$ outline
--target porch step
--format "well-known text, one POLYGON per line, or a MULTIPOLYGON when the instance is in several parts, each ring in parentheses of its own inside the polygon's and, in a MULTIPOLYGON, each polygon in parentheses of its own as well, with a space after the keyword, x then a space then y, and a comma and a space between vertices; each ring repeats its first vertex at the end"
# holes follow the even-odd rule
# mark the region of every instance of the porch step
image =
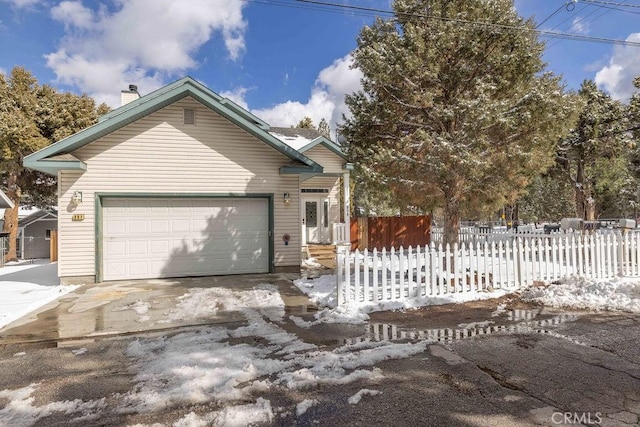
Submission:
POLYGON ((307 252, 309 256, 318 260, 335 259, 336 247, 335 245, 307 245, 307 252))

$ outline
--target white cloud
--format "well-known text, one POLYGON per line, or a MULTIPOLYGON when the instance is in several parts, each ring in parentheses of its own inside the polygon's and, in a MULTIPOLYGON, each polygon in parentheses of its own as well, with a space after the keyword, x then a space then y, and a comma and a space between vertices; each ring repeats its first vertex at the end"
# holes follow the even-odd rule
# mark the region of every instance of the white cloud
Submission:
POLYGON ((587 22, 581 17, 575 17, 572 22, 571 31, 569 32, 580 34, 587 34, 591 31, 590 30, 589 22, 587 22))
POLYGON ((336 128, 336 124, 342 122, 342 114, 348 115, 348 109, 344 101, 345 95, 361 89, 360 81, 362 74, 360 70, 350 68, 352 61, 351 54, 334 61, 331 65, 320 71, 309 98, 306 103, 290 101, 266 109, 254 110, 252 112, 273 126, 288 126, 295 125, 306 116, 311 117, 316 126, 324 117, 329 123, 333 133, 336 128))
POLYGON ((52 8, 51 13, 54 19, 64 23, 67 30, 70 30, 73 26, 82 29, 89 29, 94 22, 93 13, 90 9, 83 6, 82 3, 75 1, 62 1, 59 5, 52 8))
MULTIPOLYGON (((640 49, 635 46, 616 46, 608 64, 599 70, 595 76, 595 81, 597 85, 607 90, 613 98, 623 100, 628 100, 634 92, 633 80, 636 76, 640 76, 640 49)), ((627 37, 626 41, 640 43, 640 33, 633 33, 627 37)))
POLYGON ((245 96, 249 89, 244 87, 240 87, 230 91, 225 91, 218 93, 222 96, 232 101, 241 107, 248 110, 248 105, 245 100, 245 96))
POLYGON ((42 2, 42 0, 1 0, 9 4, 13 7, 19 9, 25 8, 29 8, 38 4, 42 2))
POLYGON ((109 11, 103 7, 96 11, 85 7, 81 1, 65 1, 51 10, 52 17, 65 25, 67 36, 62 40, 58 51, 46 55, 47 65, 55 71, 59 82, 74 85, 91 95, 99 101, 115 106, 119 105, 119 91, 131 83, 137 84, 143 93, 147 93, 163 85, 167 77, 180 76, 187 70, 199 66, 193 54, 204 44, 217 34, 221 35, 230 58, 237 60, 245 48, 244 35, 247 25, 241 13, 247 2, 223 0, 191 0, 187 2, 176 2, 172 0, 117 0, 117 11, 109 11))

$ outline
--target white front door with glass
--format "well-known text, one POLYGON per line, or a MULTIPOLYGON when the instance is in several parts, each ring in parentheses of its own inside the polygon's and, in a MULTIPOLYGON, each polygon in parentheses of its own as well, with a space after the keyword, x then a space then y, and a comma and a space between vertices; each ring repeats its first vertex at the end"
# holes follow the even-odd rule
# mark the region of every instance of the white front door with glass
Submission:
POLYGON ((303 197, 302 202, 302 226, 303 244, 312 243, 330 243, 329 208, 329 198, 312 197, 314 198, 303 197))

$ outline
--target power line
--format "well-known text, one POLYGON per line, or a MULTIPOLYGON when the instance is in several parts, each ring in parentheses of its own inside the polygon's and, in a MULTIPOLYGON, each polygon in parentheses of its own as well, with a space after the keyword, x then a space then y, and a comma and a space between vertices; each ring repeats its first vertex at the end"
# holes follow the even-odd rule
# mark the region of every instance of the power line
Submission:
POLYGON ((554 16, 561 10, 566 7, 568 12, 569 10, 569 5, 571 5, 575 3, 572 1, 567 1, 559 7, 551 14, 546 18, 539 23, 538 24, 535 28, 537 29, 539 28, 546 22, 554 16))
MULTIPOLYGON (((606 11, 599 15, 593 18, 589 21, 585 20, 595 13, 600 9, 596 7, 591 12, 584 16, 575 19, 572 23, 573 28, 578 25, 587 27, 586 26, 592 23, 601 18, 605 15, 611 11, 606 11)), ((563 41, 561 40, 557 40, 551 44, 547 47, 548 51, 563 41)), ((569 16, 554 28, 559 27, 571 18, 571 16, 569 16)), ((593 5, 586 4, 579 10, 578 14, 584 10, 588 7, 593 5)), ((571 33, 577 34, 579 30, 575 30, 571 33)))
MULTIPOLYGON (((546 37, 598 43, 640 47, 640 42, 636 42, 624 40, 560 32, 522 27, 510 25, 487 22, 477 21, 423 14, 413 13, 401 13, 400 15, 404 16, 444 21, 466 25, 475 25, 507 30, 515 30, 539 34, 546 37)), ((378 14, 391 15, 396 15, 393 11, 382 9, 351 5, 333 3, 317 0, 295 0, 295 2, 331 8, 378 14)))
POLYGON ((629 8, 640 8, 640 4, 635 4, 621 3, 608 1, 596 0, 580 0, 585 3, 589 3, 597 5, 602 5, 613 6, 629 8))
MULTIPOLYGON (((604 5, 593 3, 588 3, 592 6, 595 6, 599 8, 607 9, 609 11, 615 10, 618 11, 631 14, 640 14, 640 11, 628 10, 622 9, 624 8, 614 6, 604 5)), ((640 5, 636 6, 634 4, 634 7, 640 7, 640 5)))

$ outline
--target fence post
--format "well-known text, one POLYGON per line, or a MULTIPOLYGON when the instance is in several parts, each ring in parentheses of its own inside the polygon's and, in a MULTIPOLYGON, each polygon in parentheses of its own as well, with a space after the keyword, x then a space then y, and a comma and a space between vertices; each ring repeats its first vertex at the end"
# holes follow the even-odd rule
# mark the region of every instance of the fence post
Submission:
POLYGON ((346 293, 349 285, 350 277, 348 277, 348 270, 345 270, 345 265, 348 261, 350 245, 340 244, 342 245, 336 245, 336 264, 337 268, 336 275, 336 282, 337 301, 338 305, 343 305, 346 301, 346 293))

